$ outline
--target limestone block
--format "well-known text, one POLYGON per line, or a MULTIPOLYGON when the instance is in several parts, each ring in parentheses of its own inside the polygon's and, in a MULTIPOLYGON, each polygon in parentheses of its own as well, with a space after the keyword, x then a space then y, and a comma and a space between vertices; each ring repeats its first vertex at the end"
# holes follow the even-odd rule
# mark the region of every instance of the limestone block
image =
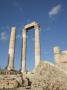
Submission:
POLYGON ((54 46, 54 54, 56 54, 60 53, 60 49, 57 45, 55 48, 54 46))
POLYGON ((62 51, 61 54, 61 63, 67 63, 67 51, 65 50, 66 51, 62 51))

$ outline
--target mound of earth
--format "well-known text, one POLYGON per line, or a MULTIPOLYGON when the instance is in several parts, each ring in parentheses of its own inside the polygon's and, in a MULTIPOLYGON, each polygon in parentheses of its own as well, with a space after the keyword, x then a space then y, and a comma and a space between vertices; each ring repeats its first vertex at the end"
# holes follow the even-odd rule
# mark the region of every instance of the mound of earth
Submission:
POLYGON ((41 61, 35 72, 35 73, 31 79, 32 81, 31 90, 67 90, 67 72, 66 72, 60 68, 53 64, 51 64, 48 62, 41 61))

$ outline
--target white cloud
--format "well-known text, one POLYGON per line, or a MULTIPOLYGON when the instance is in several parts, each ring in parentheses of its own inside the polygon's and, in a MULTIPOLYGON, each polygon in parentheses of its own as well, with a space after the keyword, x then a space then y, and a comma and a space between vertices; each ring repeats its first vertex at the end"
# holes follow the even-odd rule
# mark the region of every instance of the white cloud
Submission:
POLYGON ((49 13, 49 16, 53 16, 58 14, 59 13, 61 9, 61 5, 59 4, 55 6, 49 11, 48 15, 49 13))
POLYGON ((1 32, 0 36, 0 40, 6 40, 7 38, 7 37, 5 32, 1 32))

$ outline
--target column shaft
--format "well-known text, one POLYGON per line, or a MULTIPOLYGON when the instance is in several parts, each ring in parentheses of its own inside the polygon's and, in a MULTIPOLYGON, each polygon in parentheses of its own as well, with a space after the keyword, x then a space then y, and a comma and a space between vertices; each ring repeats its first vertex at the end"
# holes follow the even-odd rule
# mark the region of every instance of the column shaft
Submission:
POLYGON ((11 31, 10 42, 9 47, 9 51, 8 56, 9 54, 8 59, 9 60, 8 63, 9 61, 8 65, 7 70, 13 70, 14 68, 14 55, 15 47, 16 35, 16 28, 14 27, 12 27, 11 31))
POLYGON ((39 35, 40 29, 39 31, 38 25, 35 29, 35 69, 37 67, 40 62, 40 40, 39 35))
POLYGON ((22 39, 23 40, 22 43, 23 41, 22 45, 23 43, 22 48, 22 65, 21 72, 25 72, 26 70, 26 30, 23 30, 22 39))

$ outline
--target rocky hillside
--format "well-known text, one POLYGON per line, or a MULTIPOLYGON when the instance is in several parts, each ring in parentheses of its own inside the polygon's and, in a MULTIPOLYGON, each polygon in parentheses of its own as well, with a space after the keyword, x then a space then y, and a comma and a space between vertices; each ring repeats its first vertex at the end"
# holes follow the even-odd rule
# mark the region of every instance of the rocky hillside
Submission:
POLYGON ((34 90, 67 90, 67 72, 64 71, 58 67, 52 64, 51 64, 48 62, 41 61, 38 67, 37 68, 35 73, 33 77, 32 78, 32 84, 31 89, 34 90))
POLYGON ((29 78, 27 77, 24 78, 22 74, 12 75, 0 75, 0 90, 67 90, 67 72, 66 72, 62 69, 55 65, 48 62, 41 61, 39 65, 36 69, 35 73, 34 74, 30 73, 32 74, 29 74, 29 78))

